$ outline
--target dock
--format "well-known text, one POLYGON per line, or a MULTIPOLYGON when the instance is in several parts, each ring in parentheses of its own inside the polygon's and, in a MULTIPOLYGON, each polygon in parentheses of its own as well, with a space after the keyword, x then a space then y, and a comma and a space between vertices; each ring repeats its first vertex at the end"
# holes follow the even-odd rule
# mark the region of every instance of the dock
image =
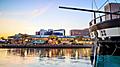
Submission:
POLYGON ((30 46, 26 45, 3 45, 1 46, 0 47, 1 48, 91 48, 93 46, 91 45, 28 45, 30 46))

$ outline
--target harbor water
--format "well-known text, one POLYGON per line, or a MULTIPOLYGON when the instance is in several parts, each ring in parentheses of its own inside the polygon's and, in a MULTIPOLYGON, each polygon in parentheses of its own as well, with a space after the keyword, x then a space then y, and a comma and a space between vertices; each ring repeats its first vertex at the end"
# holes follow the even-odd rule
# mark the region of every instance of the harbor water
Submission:
POLYGON ((44 48, 36 48, 38 49, 34 48, 0 48, 0 67, 91 67, 90 57, 90 53, 91 49, 89 48, 67 48, 63 49, 57 48, 58 49, 44 48))

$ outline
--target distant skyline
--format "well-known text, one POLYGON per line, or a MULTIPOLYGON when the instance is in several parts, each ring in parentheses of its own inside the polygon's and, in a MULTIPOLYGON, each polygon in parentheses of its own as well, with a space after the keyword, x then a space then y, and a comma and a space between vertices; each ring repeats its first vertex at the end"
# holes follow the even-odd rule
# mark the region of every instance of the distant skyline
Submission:
MULTIPOLYGON (((0 0, 0 37, 3 36, 13 35, 19 33, 27 34, 31 34, 34 35, 36 31, 39 31, 41 29, 63 29, 67 30, 67 35, 69 34, 69 30, 74 29, 82 29, 90 27, 88 25, 91 19, 92 19, 91 14, 86 12, 77 11, 61 9, 60 10, 59 6, 63 6, 76 7, 83 8, 92 9, 92 0, 0 0)), ((106 1, 102 0, 96 0, 98 8, 99 7, 106 1)), ((115 2, 116 2, 115 0, 109 0, 115 2)))

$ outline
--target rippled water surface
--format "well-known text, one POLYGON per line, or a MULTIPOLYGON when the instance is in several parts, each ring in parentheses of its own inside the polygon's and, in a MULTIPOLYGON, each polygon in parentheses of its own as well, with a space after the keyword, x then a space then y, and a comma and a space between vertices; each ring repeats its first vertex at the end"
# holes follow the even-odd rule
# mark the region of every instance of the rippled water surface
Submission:
POLYGON ((10 49, 0 49, 0 67, 91 67, 90 60, 90 49, 88 48, 81 48, 77 49, 79 48, 75 49, 76 48, 72 49, 74 48, 70 49, 47 49, 49 48, 41 49, 36 49, 30 48, 32 49, 26 48, 21 48, 23 49, 18 48, 14 49, 16 48, 12 48, 10 49))

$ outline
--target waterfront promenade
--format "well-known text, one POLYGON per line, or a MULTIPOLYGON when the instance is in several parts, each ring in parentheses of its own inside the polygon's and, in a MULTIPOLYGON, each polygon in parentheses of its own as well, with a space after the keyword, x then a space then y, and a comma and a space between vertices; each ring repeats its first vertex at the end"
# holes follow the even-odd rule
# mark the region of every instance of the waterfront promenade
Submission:
POLYGON ((0 48, 91 48, 93 46, 91 45, 73 45, 75 44, 71 45, 67 44, 68 45, 52 45, 48 44, 42 45, 15 45, 11 44, 9 45, 1 45, 0 48))

